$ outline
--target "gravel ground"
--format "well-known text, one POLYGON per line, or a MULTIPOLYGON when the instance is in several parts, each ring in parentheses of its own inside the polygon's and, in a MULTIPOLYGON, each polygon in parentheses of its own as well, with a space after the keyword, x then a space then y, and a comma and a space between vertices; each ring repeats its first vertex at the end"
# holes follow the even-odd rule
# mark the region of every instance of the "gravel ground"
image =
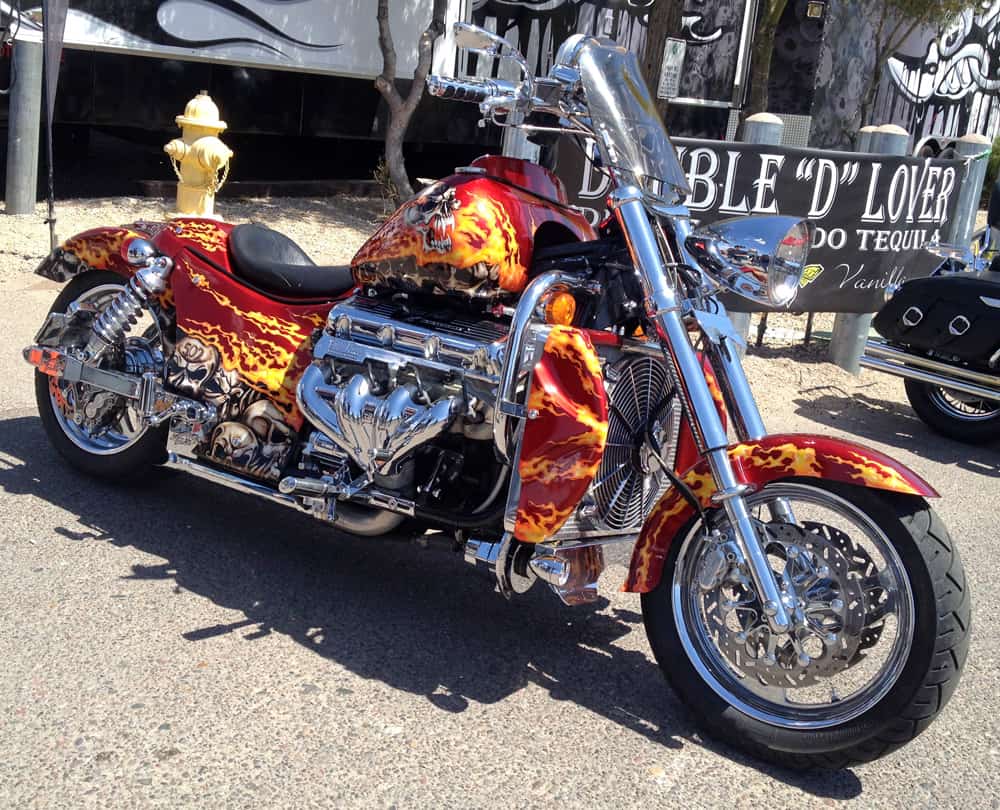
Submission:
MULTIPOLYGON (((616 561, 602 582, 602 599, 594 609, 566 609, 540 589, 508 605, 446 549, 343 538, 297 514, 178 475, 158 475, 125 489, 104 485, 70 472, 48 446, 34 411, 30 371, 19 359, 59 287, 30 273, 48 245, 39 219, 0 217, 0 600, 0 672, 0 805, 10 807, 309 807, 737 806, 996 807, 1000 793, 1000 647, 986 620, 1000 610, 1000 590, 990 572, 999 560, 995 517, 1000 447, 966 447, 931 435, 906 406, 900 382, 880 375, 850 376, 824 362, 822 349, 773 344, 750 355, 747 370, 772 430, 846 434, 896 455, 941 489, 938 508, 963 550, 976 612, 972 652, 959 692, 931 730, 901 752, 868 767, 831 773, 796 774, 765 767, 703 739, 650 658, 636 598, 616 592, 625 569, 616 561)), ((292 234, 319 262, 346 262, 382 210, 363 201, 295 201, 225 204, 222 212, 234 222, 257 218, 292 234)), ((84 200, 59 206, 60 233, 158 214, 155 201, 84 200)))

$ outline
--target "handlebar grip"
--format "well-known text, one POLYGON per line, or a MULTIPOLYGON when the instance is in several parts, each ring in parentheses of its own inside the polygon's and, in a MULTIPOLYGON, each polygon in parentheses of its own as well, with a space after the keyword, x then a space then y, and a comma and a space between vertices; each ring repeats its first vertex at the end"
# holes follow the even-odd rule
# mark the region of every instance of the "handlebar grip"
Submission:
POLYGON ((499 88, 495 82, 479 79, 458 79, 434 75, 430 75, 427 79, 427 88, 430 95, 440 98, 475 103, 479 103, 496 94, 499 88))

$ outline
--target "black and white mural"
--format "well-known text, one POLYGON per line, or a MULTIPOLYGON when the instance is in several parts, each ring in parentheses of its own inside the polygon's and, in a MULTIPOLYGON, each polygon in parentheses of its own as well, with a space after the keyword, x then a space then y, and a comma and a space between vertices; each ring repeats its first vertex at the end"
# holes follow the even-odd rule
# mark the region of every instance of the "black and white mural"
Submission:
MULTIPOLYGON (((374 0, 70 0, 65 35, 67 47, 129 52, 169 58, 206 59, 263 67, 275 67, 348 76, 373 77, 381 71, 382 59, 377 44, 377 25, 374 0)), ((401 75, 415 68, 417 42, 430 17, 430 4, 421 0, 403 0, 389 5, 401 75)), ((22 0, 21 37, 39 36, 40 3, 22 0)), ((462 0, 452 0, 449 21, 458 20, 462 0)), ((10 0, 0 4, 9 14, 10 0)))
POLYGON ((918 135, 930 134, 961 135, 971 131, 992 135, 997 131, 1000 113, 1000 0, 990 0, 976 4, 962 13, 951 26, 936 36, 917 36, 899 53, 890 58, 887 66, 889 76, 882 90, 878 112, 902 123, 918 135))
POLYGON ((928 28, 918 31, 889 59, 870 122, 859 120, 867 78, 875 68, 877 5, 863 0, 840 0, 831 4, 817 73, 813 111, 813 145, 829 147, 846 147, 862 124, 897 123, 919 139, 928 135, 958 136, 975 131, 993 138, 1000 133, 1000 0, 972 0, 951 26, 943 30, 928 28))
MULTIPOLYGON (((499 33, 521 49, 539 76, 547 72, 560 45, 567 37, 575 33, 610 37, 638 54, 642 54, 650 11, 658 0, 472 0, 470 21, 499 33)), ((680 91, 682 97, 728 102, 732 99, 746 0, 686 0, 683 16, 683 34, 688 44, 680 91)))

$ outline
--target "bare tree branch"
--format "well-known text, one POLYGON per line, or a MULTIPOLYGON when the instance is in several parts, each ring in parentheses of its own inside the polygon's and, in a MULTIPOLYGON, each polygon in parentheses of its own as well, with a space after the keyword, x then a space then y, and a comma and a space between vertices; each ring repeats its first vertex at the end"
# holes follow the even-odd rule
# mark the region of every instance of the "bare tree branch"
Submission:
POLYGON ((397 57, 391 31, 389 16, 389 0, 378 0, 377 17, 379 32, 379 45, 383 59, 383 70, 375 80, 375 85, 389 107, 389 121, 386 133, 385 161, 395 190, 395 203, 412 196, 413 190, 406 171, 403 150, 405 135, 412 117, 422 97, 427 76, 432 65, 434 41, 445 31, 444 20, 449 0, 434 0, 430 23, 421 36, 418 45, 418 61, 409 91, 404 101, 396 86, 397 57))

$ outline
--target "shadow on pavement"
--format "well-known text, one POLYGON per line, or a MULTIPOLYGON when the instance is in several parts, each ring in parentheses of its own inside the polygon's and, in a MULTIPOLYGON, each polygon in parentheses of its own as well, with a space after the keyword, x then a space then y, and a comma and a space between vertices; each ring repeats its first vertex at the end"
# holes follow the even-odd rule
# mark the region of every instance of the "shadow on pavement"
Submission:
POLYGON ((836 387, 824 386, 802 391, 803 397, 794 400, 797 414, 840 431, 846 431, 890 445, 903 448, 920 457, 993 477, 1000 477, 1000 444, 978 445, 960 443, 934 433, 907 404, 868 397, 861 393, 850 394, 836 387))
MULTIPOLYGON (((223 607, 240 611, 246 618, 232 623, 193 628, 182 635, 191 643, 235 632, 250 641, 276 631, 359 675, 426 698, 444 712, 461 712, 473 701, 489 704, 501 701, 531 683, 546 689, 552 699, 572 702, 670 749, 703 743, 654 662, 644 652, 623 650, 613 642, 633 632, 643 632, 639 613, 615 608, 608 612, 563 607, 540 587, 511 604, 490 591, 490 583, 469 571, 458 553, 397 542, 364 540, 339 535, 303 515, 178 474, 155 473, 150 486, 117 487, 83 477, 65 466, 48 444, 36 417, 0 420, 0 490, 8 495, 32 495, 78 516, 86 530, 56 529, 68 541, 96 540, 135 548, 166 560, 161 565, 134 565, 130 579, 168 580, 223 607)), ((712 743, 708 749, 821 797, 850 798, 861 795, 861 782, 852 771, 797 773, 762 765, 712 743)))

